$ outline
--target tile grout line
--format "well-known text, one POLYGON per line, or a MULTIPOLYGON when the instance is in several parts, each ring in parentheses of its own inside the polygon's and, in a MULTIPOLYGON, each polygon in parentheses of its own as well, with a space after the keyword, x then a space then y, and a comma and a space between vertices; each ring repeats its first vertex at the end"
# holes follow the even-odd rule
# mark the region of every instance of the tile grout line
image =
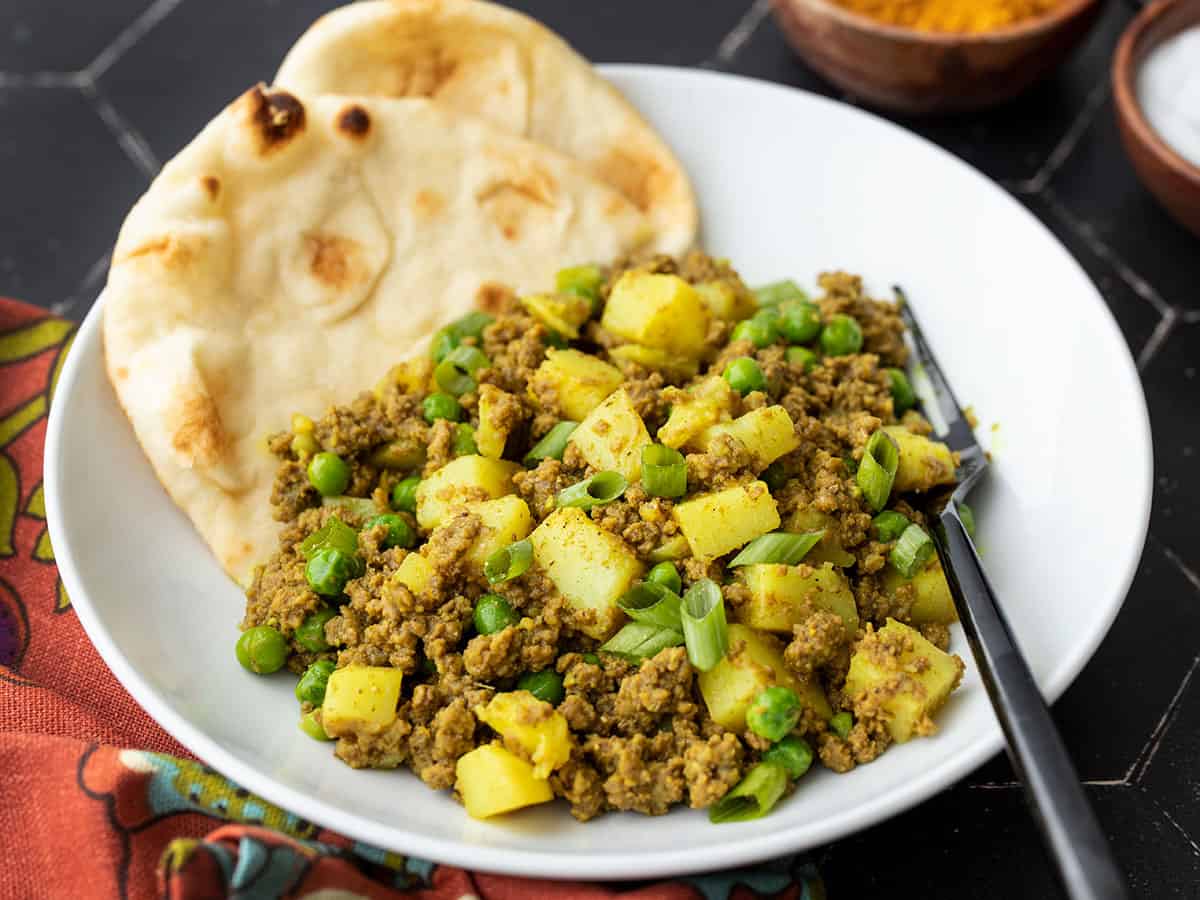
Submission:
POLYGON ((1200 665, 1200 654, 1194 660, 1142 750, 1127 773, 1126 779, 1136 784, 1141 781, 1158 751, 1171 725, 1178 713, 1183 695, 1200 665))
POLYGON ((126 154, 147 177, 153 178, 162 166, 146 139, 124 118, 107 98, 100 91, 94 82, 89 82, 80 88, 105 124, 117 139, 126 154))
POLYGON ((1200 846, 1184 828, 1180 824, 1154 797, 1150 796, 1149 799, 1156 808, 1170 824, 1174 827, 1190 846, 1194 854, 1200 859, 1200 846))
POLYGON ((127 26, 84 69, 80 74, 90 81, 94 81, 102 75, 128 50, 177 7, 183 0, 155 0, 127 26))
POLYGON ((47 72, 15 73, 0 72, 0 89, 9 88, 73 89, 79 89, 86 80, 82 73, 76 72, 47 72))
POLYGON ((769 12, 770 0, 756 0, 720 42, 714 54, 700 64, 700 68, 709 69, 720 69, 732 63, 742 48, 757 30, 769 12))
POLYGON ((1191 569, 1178 555, 1175 551, 1160 541, 1157 541, 1162 547, 1164 554, 1181 572, 1196 589, 1200 592, 1200 575, 1191 569))
MULTIPOLYGON (((66 299, 55 303, 50 306, 49 310, 53 315, 66 318, 82 300, 94 291, 96 284, 106 272, 111 259, 111 251, 106 253, 91 266, 73 293, 66 299)), ((96 299, 93 295, 90 300, 96 299)))
MULTIPOLYGON (((1023 783, 1016 781, 1009 782, 991 782, 968 784, 967 788, 971 790, 1009 790, 1023 788, 1023 783)), ((1125 779, 1091 779, 1079 781, 1084 787, 1132 787, 1131 783, 1125 779)))
POLYGON ((1060 140, 1056 144, 1038 171, 1029 179, 1017 183, 1012 187, 1016 192, 1035 195, 1042 192, 1078 146, 1098 111, 1108 97, 1110 90, 1106 76, 1089 93, 1082 108, 1060 140))
POLYGON ((1097 236, 1093 228, 1075 218, 1057 198, 1051 190, 1047 189, 1040 194, 1053 213, 1077 235, 1098 258, 1112 266, 1117 276, 1140 297, 1152 305, 1164 318, 1175 311, 1174 307, 1161 297, 1153 286, 1116 255, 1112 249, 1097 236))
POLYGON ((1162 317, 1155 327, 1139 354, 1136 361, 1136 366, 1139 372, 1143 372, 1173 331, 1179 319, 1179 312, 1174 308, 1170 308, 1162 317))

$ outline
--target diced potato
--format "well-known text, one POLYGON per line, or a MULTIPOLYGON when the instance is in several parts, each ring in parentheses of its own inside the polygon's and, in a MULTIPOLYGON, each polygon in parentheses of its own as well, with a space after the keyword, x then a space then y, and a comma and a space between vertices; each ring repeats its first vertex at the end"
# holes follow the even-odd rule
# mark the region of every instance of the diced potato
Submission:
POLYGON ((491 384, 479 385, 479 402, 478 406, 479 426, 476 430, 475 439, 480 455, 492 459, 502 459, 509 434, 516 420, 512 413, 513 407, 520 402, 510 394, 491 384))
POLYGON ((725 281, 712 281, 695 284, 693 288, 707 306, 714 317, 728 321, 738 321, 752 316, 757 311, 757 305, 752 294, 748 291, 739 291, 732 283, 725 281))
POLYGON ((525 500, 515 495, 511 495, 472 505, 467 509, 482 518, 483 530, 468 552, 468 559, 480 572, 488 557, 501 548, 527 537, 533 527, 533 519, 525 500))
POLYGON ((416 495, 418 523, 422 529, 431 530, 440 524, 450 514, 470 504, 507 495, 513 492, 512 476, 521 469, 516 463, 491 459, 476 454, 456 458, 420 482, 416 495))
POLYGON ((660 371, 669 377, 685 380, 695 376, 700 368, 697 360, 672 354, 662 350, 635 344, 625 344, 609 349, 609 355, 615 361, 633 363, 647 369, 660 371))
POLYGON ((479 719, 501 735, 507 748, 532 761, 534 777, 545 779, 557 768, 568 761, 571 751, 571 742, 566 719, 549 704, 538 699, 527 690, 496 694, 486 706, 477 707, 474 712, 479 719))
POLYGON ((535 778, 531 765, 499 744, 493 743, 476 748, 459 758, 456 767, 456 788, 469 815, 479 820, 531 805, 543 803, 553 799, 553 793, 547 780, 535 778))
POLYGON ((613 334, 635 343, 664 350, 682 356, 698 358, 703 354, 711 317, 709 310, 695 290, 679 276, 627 270, 612 288, 601 321, 602 327, 613 334))
POLYGON ((753 410, 732 421, 717 424, 705 429, 698 438, 700 449, 707 450, 719 435, 728 434, 743 444, 755 458, 757 468, 760 472, 777 459, 797 448, 800 442, 795 432, 795 426, 786 410, 782 406, 774 405, 753 410))
POLYGON ((322 707, 322 722, 327 734, 336 737, 347 734, 377 733, 392 723, 396 718, 403 673, 397 668, 370 666, 350 666, 333 672, 329 677, 322 707))
POLYGON ((675 534, 650 553, 650 561, 655 563, 682 559, 687 557, 690 553, 690 548, 685 537, 681 534, 675 534))
POLYGON ((591 304, 587 298, 569 294, 561 294, 549 295, 542 294, 520 298, 521 305, 535 318, 552 331, 572 340, 579 338, 579 327, 585 323, 591 314, 591 304))
POLYGON ((893 491, 924 491, 936 486, 956 483, 956 466, 953 454, 945 444, 915 433, 902 426, 889 426, 882 429, 896 441, 899 449, 899 465, 893 485, 893 491))
POLYGON ((821 688, 814 683, 798 682, 785 667, 780 641, 743 624, 729 624, 728 629, 730 653, 711 669, 698 675, 699 688, 711 716, 721 726, 739 733, 746 729, 746 712, 756 697, 766 688, 776 685, 790 688, 796 692, 804 707, 826 720, 832 717, 832 710, 821 688))
POLYGON ((392 385, 398 385, 405 394, 424 394, 431 383, 433 377, 434 363, 428 355, 423 354, 404 361, 392 367, 373 389, 377 398, 383 397, 384 390, 392 385))
POLYGON ((691 549, 693 556, 700 559, 711 559, 725 554, 768 532, 778 529, 780 520, 775 502, 764 482, 757 481, 717 492, 698 496, 674 506, 674 516, 691 549))
POLYGON ((707 428, 729 417, 735 395, 725 380, 719 376, 711 376, 685 390, 672 387, 664 389, 663 398, 672 407, 667 421, 658 431, 657 438, 659 442, 676 449, 684 446, 707 428))
POLYGON ((641 477, 641 449, 652 441, 643 421, 636 411, 628 394, 624 389, 618 389, 590 413, 571 434, 569 444, 575 446, 585 461, 598 470, 616 470, 632 483, 641 477))
POLYGON ((886 567, 882 579, 882 587, 889 597, 894 597, 907 586, 911 586, 912 605, 910 616, 911 622, 916 625, 931 624, 949 624, 958 621, 958 616, 944 571, 939 560, 935 557, 925 568, 911 579, 906 579, 892 566, 886 567))
POLYGON ((965 667, 961 659, 940 650, 914 629, 890 618, 882 629, 869 632, 854 650, 843 693, 851 699, 858 717, 886 715, 888 729, 895 742, 905 742, 912 737, 932 734, 936 729, 931 717, 944 703, 961 679, 965 667))
POLYGON ((427 559, 416 551, 407 553, 391 578, 405 586, 415 596, 425 596, 429 591, 434 574, 434 569, 427 559))
POLYGON ((805 562, 816 565, 827 562, 842 568, 853 566, 856 562, 856 558, 845 550, 840 537, 840 527, 833 517, 813 509, 799 509, 788 520, 787 531, 799 533, 823 530, 825 535, 806 555, 805 562))
POLYGON ((840 616, 845 624, 847 636, 853 637, 858 627, 859 619, 856 603, 848 581, 832 564, 826 563, 818 567, 804 564, 793 566, 778 564, 762 564, 740 567, 739 574, 750 592, 750 600, 741 609, 742 621, 755 628, 791 635, 793 626, 802 622, 813 610, 825 610, 840 616))
POLYGON ((623 382, 623 374, 615 367, 594 356, 571 349, 562 350, 548 349, 546 360, 539 366, 532 378, 532 386, 535 391, 548 389, 554 391, 563 414, 570 420, 579 421, 584 418, 623 382))
POLYGON ((629 547, 618 537, 600 527, 578 508, 561 508, 552 513, 530 535, 535 559, 570 605, 580 610, 593 612, 596 620, 582 630, 596 640, 605 640, 620 626, 623 616, 615 603, 642 575, 644 567, 629 547))

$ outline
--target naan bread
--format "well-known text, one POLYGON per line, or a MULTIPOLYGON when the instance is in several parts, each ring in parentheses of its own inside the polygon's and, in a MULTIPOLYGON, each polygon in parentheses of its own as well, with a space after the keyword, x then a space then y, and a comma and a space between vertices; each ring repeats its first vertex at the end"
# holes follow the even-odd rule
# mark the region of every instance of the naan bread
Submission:
POLYGON ((274 83, 307 95, 334 94, 428 97, 457 112, 482 117, 498 128, 535 140, 582 161, 596 177, 618 189, 647 215, 656 228, 659 251, 674 254, 687 250, 696 238, 698 215, 693 192, 683 167, 638 112, 567 43, 535 20, 504 7, 475 0, 367 0, 337 9, 318 20, 287 54, 274 83))
POLYGON ((652 244, 659 233, 634 204, 568 157, 422 99, 319 97, 311 100, 259 86, 235 101, 165 168, 130 213, 120 232, 105 294, 103 332, 108 374, 161 483, 192 520, 229 574, 241 581, 273 550, 278 530, 269 502, 276 461, 266 451, 265 436, 287 428, 293 411, 316 415, 371 385, 440 325, 465 313, 498 282, 520 290, 545 289, 559 267, 581 261, 607 260, 652 244))

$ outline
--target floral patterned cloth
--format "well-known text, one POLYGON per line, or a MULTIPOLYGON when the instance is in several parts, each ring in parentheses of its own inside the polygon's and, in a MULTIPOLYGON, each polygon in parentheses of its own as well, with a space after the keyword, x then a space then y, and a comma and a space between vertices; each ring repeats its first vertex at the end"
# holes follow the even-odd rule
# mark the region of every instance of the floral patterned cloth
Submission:
POLYGON ((206 898, 360 898, 597 900, 616 896, 646 900, 744 900, 754 897, 818 900, 823 894, 814 868, 801 856, 753 868, 653 884, 613 886, 495 876, 427 863, 354 842, 267 803, 198 762, 143 712, 107 669, 79 625, 57 571, 45 521, 41 463, 47 412, 75 326, 20 303, 0 299, 0 848, 0 899, 37 897, 206 898))

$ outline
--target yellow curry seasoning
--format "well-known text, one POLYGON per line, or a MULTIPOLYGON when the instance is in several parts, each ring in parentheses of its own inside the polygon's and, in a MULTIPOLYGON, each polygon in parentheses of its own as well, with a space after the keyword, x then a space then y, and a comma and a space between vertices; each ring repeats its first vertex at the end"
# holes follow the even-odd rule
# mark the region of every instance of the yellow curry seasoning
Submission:
POLYGON ((832 0, 835 4, 856 13, 867 16, 883 23, 925 31, 956 33, 980 33, 1012 26, 1043 15, 1062 4, 1062 0, 832 0))

